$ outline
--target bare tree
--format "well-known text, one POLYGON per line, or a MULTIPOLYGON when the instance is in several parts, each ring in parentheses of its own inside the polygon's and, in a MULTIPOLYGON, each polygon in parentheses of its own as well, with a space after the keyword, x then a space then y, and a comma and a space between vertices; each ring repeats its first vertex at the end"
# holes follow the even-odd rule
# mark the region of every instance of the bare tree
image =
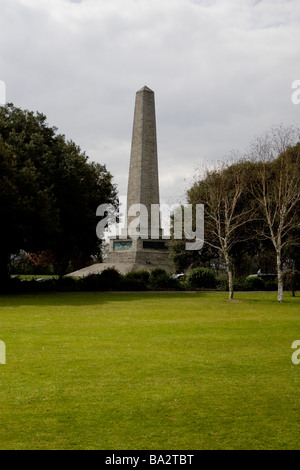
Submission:
POLYGON ((295 145, 299 137, 299 130, 292 126, 281 126, 271 129, 261 137, 255 139, 250 152, 251 158, 255 165, 255 175, 252 179, 251 189, 260 209, 267 230, 262 231, 260 235, 271 240, 276 254, 278 285, 278 293, 277 298, 278 302, 283 302, 283 285, 282 254, 284 246, 291 241, 291 234, 295 235, 300 227, 299 214, 300 192, 300 144, 295 145))
POLYGON ((234 164, 221 163, 212 170, 207 170, 202 180, 195 184, 188 193, 191 200, 195 199, 192 194, 193 190, 197 193, 198 201, 204 204, 205 210, 205 242, 219 251, 223 257, 225 262, 228 277, 229 293, 229 299, 233 299, 233 273, 231 255, 232 250, 235 244, 244 240, 244 232, 241 227, 251 220, 253 212, 252 207, 244 204, 243 201, 247 184, 247 166, 241 161, 234 164))

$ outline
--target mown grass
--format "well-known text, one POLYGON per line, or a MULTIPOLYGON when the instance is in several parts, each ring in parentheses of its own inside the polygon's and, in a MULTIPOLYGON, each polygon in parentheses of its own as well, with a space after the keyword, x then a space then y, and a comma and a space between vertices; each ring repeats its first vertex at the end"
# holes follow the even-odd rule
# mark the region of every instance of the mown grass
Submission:
POLYGON ((300 449, 300 365, 294 365, 291 360, 293 340, 300 339, 300 297, 293 298, 286 294, 286 302, 278 304, 274 293, 238 293, 234 301, 227 301, 227 293, 63 293, 38 295, 0 296, 0 339, 6 343, 6 365, 0 365, 0 449, 103 449, 108 450, 159 449, 172 450, 187 449, 300 449))

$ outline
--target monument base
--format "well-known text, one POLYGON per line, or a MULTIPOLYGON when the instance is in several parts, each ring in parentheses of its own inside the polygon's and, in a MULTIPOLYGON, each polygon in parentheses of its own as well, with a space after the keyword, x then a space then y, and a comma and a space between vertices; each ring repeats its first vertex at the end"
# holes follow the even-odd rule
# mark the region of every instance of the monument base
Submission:
POLYGON ((85 276, 92 274, 98 274, 104 270, 110 268, 114 268, 122 274, 143 270, 150 271, 155 268, 161 268, 170 274, 174 273, 174 265, 170 257, 168 249, 165 240, 153 240, 131 239, 110 239, 110 247, 107 257, 103 263, 98 263, 68 274, 68 276, 74 276, 78 277, 85 276))

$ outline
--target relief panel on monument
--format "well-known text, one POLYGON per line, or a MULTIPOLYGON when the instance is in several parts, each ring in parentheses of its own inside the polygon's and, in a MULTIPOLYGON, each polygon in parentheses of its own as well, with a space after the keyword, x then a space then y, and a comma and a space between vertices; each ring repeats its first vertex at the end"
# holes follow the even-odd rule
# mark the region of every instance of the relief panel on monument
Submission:
POLYGON ((113 244, 113 249, 114 251, 123 250, 127 250, 131 248, 132 248, 132 241, 114 241, 113 244))
POLYGON ((143 248, 145 249, 162 250, 167 250, 167 247, 165 242, 155 241, 144 241, 143 244, 143 248))

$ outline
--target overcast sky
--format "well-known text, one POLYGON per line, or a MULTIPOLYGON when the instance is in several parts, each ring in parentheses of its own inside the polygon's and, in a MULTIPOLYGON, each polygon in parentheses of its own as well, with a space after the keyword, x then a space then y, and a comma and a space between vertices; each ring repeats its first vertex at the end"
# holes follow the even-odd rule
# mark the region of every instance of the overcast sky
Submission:
POLYGON ((80 146, 92 160, 104 163, 113 175, 121 196, 126 194, 135 96, 136 91, 146 85, 155 92, 161 202, 172 204, 181 201, 185 190, 194 177, 196 168, 225 158, 232 149, 244 150, 255 136, 278 124, 298 124, 300 120, 300 106, 292 103, 292 83, 300 78, 300 0, 28 0, 0 0, 0 79, 6 83, 6 100, 21 108, 44 113, 50 125, 80 146))

